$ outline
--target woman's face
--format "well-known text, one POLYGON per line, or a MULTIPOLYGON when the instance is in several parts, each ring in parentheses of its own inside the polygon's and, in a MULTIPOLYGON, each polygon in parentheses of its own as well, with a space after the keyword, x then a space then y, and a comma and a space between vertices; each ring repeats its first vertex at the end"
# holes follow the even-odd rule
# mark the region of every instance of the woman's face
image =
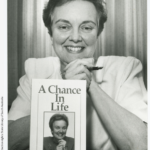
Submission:
POLYGON ((65 121, 63 120, 57 120, 59 121, 54 121, 53 126, 53 131, 52 132, 54 137, 59 140, 63 139, 66 135, 67 129, 67 125, 65 121))
POLYGON ((95 6, 91 3, 87 1, 71 1, 59 7, 56 7, 53 13, 52 18, 53 23, 52 26, 52 41, 54 49, 61 61, 61 62, 65 63, 69 63, 74 60, 78 59, 87 58, 92 58, 95 51, 95 45, 97 40, 98 24, 98 19, 97 12, 95 6))

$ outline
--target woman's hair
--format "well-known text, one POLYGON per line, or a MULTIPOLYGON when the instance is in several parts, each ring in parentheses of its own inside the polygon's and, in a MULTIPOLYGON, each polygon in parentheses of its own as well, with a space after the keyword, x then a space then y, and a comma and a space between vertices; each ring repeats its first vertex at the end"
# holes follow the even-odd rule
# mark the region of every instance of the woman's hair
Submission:
MULTIPOLYGON (((46 27, 47 27, 50 34, 52 37, 52 24, 51 15, 53 14, 55 7, 61 6, 66 3, 72 1, 76 1, 74 0, 49 0, 49 1, 46 5, 43 11, 43 20, 46 27)), ((104 23, 107 21, 107 17, 106 2, 105 4, 104 0, 82 0, 84 1, 88 1, 92 3, 92 5, 93 3, 95 7, 97 11, 97 12, 99 15, 99 27, 97 35, 99 35, 102 31, 104 27, 104 23)))
POLYGON ((49 126, 52 132, 53 128, 53 123, 56 121, 60 120, 64 120, 66 122, 67 128, 69 124, 68 119, 68 117, 64 114, 55 114, 50 118, 49 122, 49 126))

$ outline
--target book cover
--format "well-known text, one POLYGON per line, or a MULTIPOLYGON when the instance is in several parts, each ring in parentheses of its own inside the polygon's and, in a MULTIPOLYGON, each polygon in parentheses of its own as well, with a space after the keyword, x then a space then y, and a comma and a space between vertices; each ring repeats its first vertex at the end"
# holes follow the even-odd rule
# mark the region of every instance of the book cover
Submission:
POLYGON ((36 79, 32 79, 32 91, 31 114, 30 137, 30 149, 39 150, 43 150, 45 146, 49 149, 53 150, 55 146, 61 145, 61 139, 65 140, 68 147, 72 145, 74 150, 86 150, 86 81, 68 80, 56 80, 36 79), (52 130, 50 125, 54 117, 61 115, 65 116, 68 120, 68 126, 64 127, 60 125, 61 121, 56 121, 52 123, 52 130), (68 144, 70 143, 66 140, 73 140, 72 144, 68 144), (54 129, 56 124, 56 130, 54 129), (58 140, 55 142, 56 138, 58 140))

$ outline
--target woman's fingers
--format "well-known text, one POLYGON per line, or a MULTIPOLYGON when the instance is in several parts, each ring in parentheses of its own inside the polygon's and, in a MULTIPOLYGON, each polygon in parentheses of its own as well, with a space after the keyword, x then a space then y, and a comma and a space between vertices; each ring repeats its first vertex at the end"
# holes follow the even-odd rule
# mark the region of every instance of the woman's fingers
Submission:
POLYGON ((94 59, 92 58, 88 58, 84 59, 79 59, 74 61, 67 65, 65 69, 64 70, 63 75, 62 75, 64 79, 71 80, 86 80, 87 82, 87 89, 89 86, 91 81, 92 75, 91 77, 91 72, 86 68, 88 67, 92 67, 94 66, 93 62, 94 64, 94 59))
POLYGON ((94 63, 94 59, 92 58, 88 58, 84 59, 79 59, 72 62, 67 65, 64 69, 64 71, 69 71, 67 72, 72 71, 75 69, 79 66, 81 65, 87 67, 93 67, 94 63))
POLYGON ((62 146, 65 147, 63 143, 59 143, 58 147, 62 146))
POLYGON ((66 80, 67 78, 71 78, 73 76, 84 73, 89 77, 87 78, 91 78, 91 73, 90 72, 85 66, 81 65, 72 71, 66 71, 65 76, 66 80))
POLYGON ((59 145, 57 146, 64 146, 65 148, 66 142, 66 141, 62 139, 63 140, 59 140, 59 145))

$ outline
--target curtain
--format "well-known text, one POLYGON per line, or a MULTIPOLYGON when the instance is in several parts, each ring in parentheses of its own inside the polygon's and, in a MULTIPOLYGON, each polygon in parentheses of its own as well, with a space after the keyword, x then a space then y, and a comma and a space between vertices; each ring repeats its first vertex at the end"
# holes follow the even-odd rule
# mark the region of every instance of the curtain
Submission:
MULTIPOLYGON (((39 58, 51 56, 56 56, 51 44, 51 41, 48 32, 43 23, 42 18, 42 12, 45 4, 47 0, 8 0, 8 94, 8 102, 10 106, 12 102, 16 97, 16 89, 19 84, 19 79, 24 73, 24 63, 26 59, 31 58, 39 58)), ((103 32, 99 38, 97 44, 97 50, 95 54, 95 58, 98 58, 100 56, 114 55, 121 56, 132 56, 138 58, 142 62, 143 66, 143 72, 145 85, 147 86, 147 0, 105 0, 107 4, 108 16, 108 20, 106 24, 103 32)))

